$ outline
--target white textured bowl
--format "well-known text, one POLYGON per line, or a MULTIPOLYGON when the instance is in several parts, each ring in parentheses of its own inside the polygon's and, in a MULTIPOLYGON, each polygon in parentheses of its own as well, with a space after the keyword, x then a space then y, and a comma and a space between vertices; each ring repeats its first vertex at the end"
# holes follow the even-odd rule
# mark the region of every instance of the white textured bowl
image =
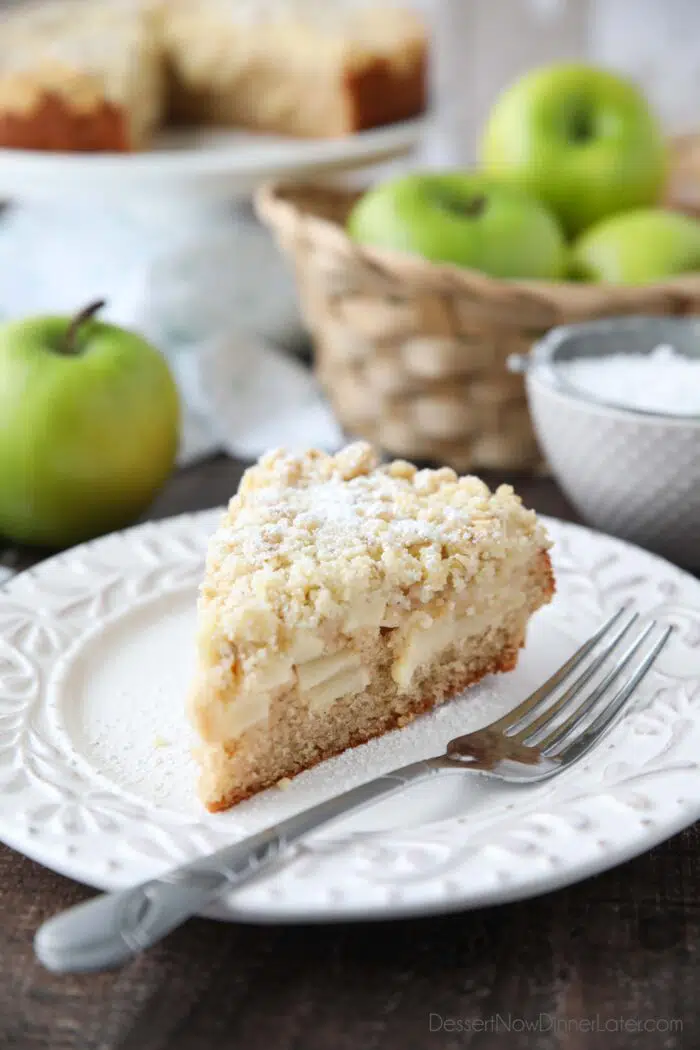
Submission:
POLYGON ((603 356, 614 353, 648 353, 663 343, 691 356, 700 357, 700 319, 632 317, 602 320, 553 329, 533 350, 525 365, 529 405, 541 447, 559 483, 583 518, 598 528, 633 541, 682 565, 700 569, 700 417, 676 416, 619 407, 597 401, 565 382, 556 363, 582 356, 603 356))

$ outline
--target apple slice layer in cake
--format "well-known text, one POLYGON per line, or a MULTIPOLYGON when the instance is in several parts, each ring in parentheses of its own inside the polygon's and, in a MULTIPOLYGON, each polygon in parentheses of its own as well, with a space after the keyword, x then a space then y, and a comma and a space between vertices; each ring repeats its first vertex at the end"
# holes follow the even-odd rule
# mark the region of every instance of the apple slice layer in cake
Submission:
POLYGON ((358 442, 333 456, 317 451, 296 455, 273 451, 247 472, 211 542, 199 601, 198 666, 189 702, 190 714, 199 737, 200 795, 210 811, 222 810, 333 755, 393 729, 453 697, 488 673, 513 669, 532 613, 551 599, 554 588, 547 535, 533 512, 526 510, 510 487, 502 486, 494 494, 476 477, 458 477, 451 469, 419 470, 403 460, 380 466, 372 447, 358 442))

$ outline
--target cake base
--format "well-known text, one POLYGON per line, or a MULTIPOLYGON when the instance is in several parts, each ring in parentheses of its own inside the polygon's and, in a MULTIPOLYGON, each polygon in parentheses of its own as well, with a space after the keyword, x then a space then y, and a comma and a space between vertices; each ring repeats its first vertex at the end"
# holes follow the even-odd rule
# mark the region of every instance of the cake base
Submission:
POLYGON ((450 700, 488 675, 513 670, 525 641, 527 623, 533 610, 549 600, 555 589, 549 555, 543 554, 546 566, 525 607, 482 634, 454 644, 418 672, 409 692, 398 693, 390 675, 391 650, 385 649, 386 659, 374 665, 371 683, 364 692, 341 699, 323 711, 314 713, 304 706, 294 690, 282 696, 271 708, 269 723, 252 727, 230 744, 205 747, 199 792, 210 812, 223 811, 284 779, 291 778, 325 760, 407 724, 417 717, 450 700))
POLYGON ((60 95, 47 93, 37 104, 30 118, 10 112, 0 112, 0 146, 7 149, 27 149, 43 151, 98 152, 128 152, 137 147, 131 141, 126 115, 121 108, 105 100, 86 111, 70 107, 60 95))

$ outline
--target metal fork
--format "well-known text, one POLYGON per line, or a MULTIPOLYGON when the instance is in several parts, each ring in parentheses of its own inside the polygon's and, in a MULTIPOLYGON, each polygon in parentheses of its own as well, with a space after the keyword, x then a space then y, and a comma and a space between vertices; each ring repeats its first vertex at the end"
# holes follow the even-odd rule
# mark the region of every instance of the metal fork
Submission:
POLYGON ((518 784, 534 784, 550 778, 580 759, 609 730, 669 639, 672 628, 661 629, 653 621, 640 631, 637 616, 621 608, 547 681, 515 709, 488 726, 450 741, 444 755, 411 763, 317 805, 244 840, 130 889, 98 896, 51 919, 40 928, 35 939, 36 955, 47 968, 58 973, 97 971, 115 966, 154 944, 199 911, 219 901, 232 890, 261 876, 285 855, 292 845, 319 827, 427 777, 447 771, 473 772, 518 784), (578 675, 566 685, 577 669, 578 675))

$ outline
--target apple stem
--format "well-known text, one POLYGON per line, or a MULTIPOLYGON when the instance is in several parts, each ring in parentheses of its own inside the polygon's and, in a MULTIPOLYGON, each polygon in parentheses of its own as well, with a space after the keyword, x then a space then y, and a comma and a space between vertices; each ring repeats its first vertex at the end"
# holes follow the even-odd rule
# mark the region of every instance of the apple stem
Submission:
POLYGON ((62 348, 62 352, 67 355, 74 355, 78 353, 76 342, 78 332, 81 327, 106 305, 106 300, 101 299, 93 302, 78 313, 72 320, 66 333, 62 348))
POLYGON ((474 218, 478 218, 485 210, 488 201, 484 195, 477 195, 467 202, 463 208, 463 212, 468 216, 474 218))
POLYGON ((582 143, 591 138, 592 130, 590 116, 585 112, 581 111, 574 114, 574 116, 571 127, 572 132, 572 136, 575 142, 582 143))

